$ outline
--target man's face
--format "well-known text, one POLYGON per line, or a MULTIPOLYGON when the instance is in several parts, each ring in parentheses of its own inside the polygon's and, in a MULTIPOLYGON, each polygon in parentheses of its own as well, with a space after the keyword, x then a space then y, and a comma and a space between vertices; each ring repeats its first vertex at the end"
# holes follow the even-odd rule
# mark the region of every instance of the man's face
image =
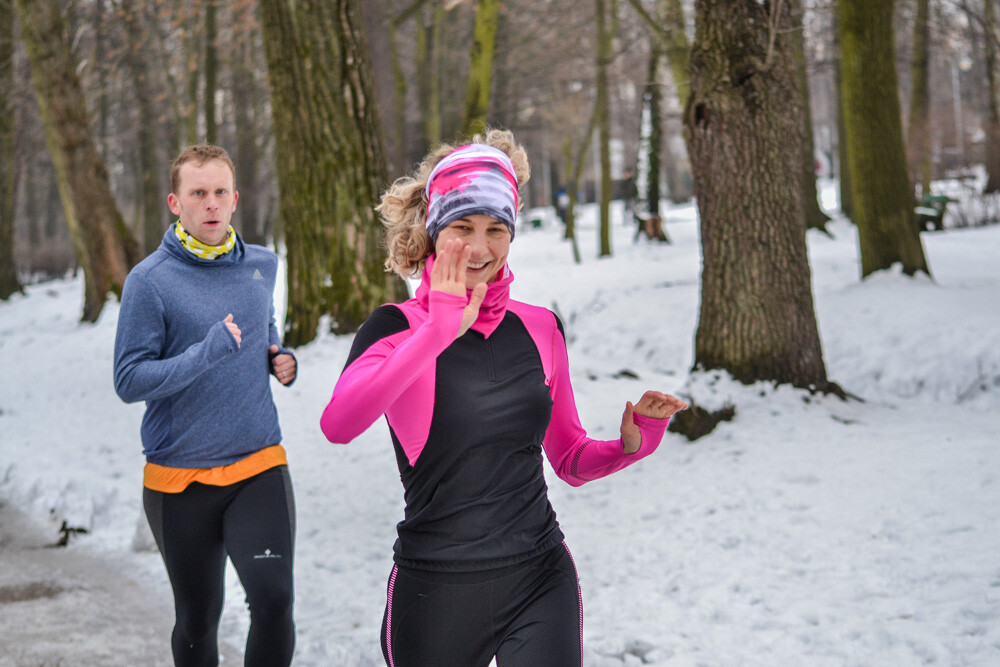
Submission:
POLYGON ((234 189, 234 176, 228 165, 221 160, 209 160, 200 166, 190 161, 180 167, 178 192, 168 194, 168 204, 172 212, 179 217, 184 229, 201 242, 213 246, 221 245, 227 238, 230 221, 238 199, 238 193, 234 189))

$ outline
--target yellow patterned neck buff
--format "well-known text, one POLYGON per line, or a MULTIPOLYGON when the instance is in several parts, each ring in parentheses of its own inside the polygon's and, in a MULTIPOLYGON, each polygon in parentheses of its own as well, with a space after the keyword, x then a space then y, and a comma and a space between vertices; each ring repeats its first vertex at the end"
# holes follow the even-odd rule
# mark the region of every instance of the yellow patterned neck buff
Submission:
POLYGON ((215 259, 229 252, 235 246, 236 240, 236 233, 232 226, 229 227, 227 240, 221 245, 215 246, 208 245, 198 240, 184 229, 180 221, 175 224, 175 233, 182 246, 197 257, 210 260, 215 259))

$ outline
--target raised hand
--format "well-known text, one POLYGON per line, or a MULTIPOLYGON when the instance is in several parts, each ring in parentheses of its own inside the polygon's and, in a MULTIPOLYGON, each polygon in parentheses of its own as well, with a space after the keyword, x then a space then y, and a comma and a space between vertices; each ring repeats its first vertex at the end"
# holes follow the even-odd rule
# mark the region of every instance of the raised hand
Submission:
POLYGON ((233 320, 233 314, 228 314, 224 320, 226 326, 237 342, 238 348, 241 344, 241 331, 237 324, 233 320))
MULTIPOLYGON (((458 239, 448 239, 437 254, 431 270, 431 289, 459 296, 467 295, 466 280, 466 271, 472 247, 458 239)), ((463 311, 462 324, 456 338, 464 335, 475 321, 487 290, 487 283, 477 283, 473 289, 468 302, 463 311)))
POLYGON ((467 267, 472 250, 470 246, 457 239, 448 239, 436 254, 431 273, 431 290, 443 292, 460 296, 465 296, 466 292, 465 280, 467 267))
POLYGON ((637 414, 654 419, 666 419, 678 412, 687 409, 688 405, 676 397, 659 392, 650 390, 645 392, 638 403, 634 405, 628 401, 622 418, 621 431, 625 454, 635 454, 641 446, 641 433, 633 418, 633 414, 637 414))

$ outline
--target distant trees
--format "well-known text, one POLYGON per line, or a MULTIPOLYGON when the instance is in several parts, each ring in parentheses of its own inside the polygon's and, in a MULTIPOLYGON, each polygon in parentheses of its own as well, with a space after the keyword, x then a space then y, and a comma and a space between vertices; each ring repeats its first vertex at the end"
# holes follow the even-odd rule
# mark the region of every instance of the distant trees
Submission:
MULTIPOLYGON (((657 209, 660 196, 683 199, 691 186, 680 138, 684 127, 679 111, 691 94, 690 27, 704 28, 706 13, 689 22, 684 12, 710 5, 679 0, 503 0, 387 0, 311 3, 271 0, 177 0, 89 0, 61 4, 72 43, 66 48, 88 109, 78 120, 91 128, 97 154, 107 167, 106 181, 129 225, 149 251, 163 234, 166 163, 185 143, 215 139, 233 153, 242 198, 234 222, 247 241, 281 243, 281 222, 287 226, 290 340, 309 341, 324 314, 338 332, 349 330, 376 304, 402 288, 382 274, 378 244, 382 233, 371 208, 390 179, 408 170, 432 144, 454 140, 479 123, 512 128, 529 150, 535 175, 523 197, 528 207, 553 204, 553 193, 563 188, 572 200, 565 230, 579 259, 574 215, 580 201, 602 202, 596 254, 611 253, 609 203, 625 172, 650 166, 642 197, 657 209), (377 45, 376 66, 361 43, 371 38, 377 45), (279 7, 292 19, 273 22, 279 7), (375 107, 387 113, 380 125, 375 107), (639 159, 640 142, 650 152, 639 159)), ((783 140, 775 151, 800 151, 799 182, 798 212, 807 227, 821 227, 823 214, 816 203, 813 154, 832 157, 841 146, 842 207, 859 225, 864 275, 900 261, 908 272, 927 270, 918 235, 905 219, 912 215, 912 191, 900 185, 898 143, 863 148, 865 135, 884 143, 900 132, 858 128, 892 119, 858 109, 859 101, 886 109, 900 92, 919 94, 920 77, 915 73, 900 86, 868 50, 862 53, 867 88, 859 90, 850 60, 869 46, 845 45, 844 69, 836 68, 835 40, 853 32, 832 29, 850 4, 878 5, 886 25, 857 39, 885 43, 894 30, 920 36, 928 4, 930 45, 954 39, 955 51, 928 50, 930 130, 919 132, 922 101, 910 103, 909 134, 926 142, 916 152, 936 177, 957 164, 963 148, 983 152, 988 173, 1000 172, 1000 139, 997 107, 995 5, 984 0, 907 0, 897 12, 880 3, 791 0, 738 1, 727 11, 751 13, 768 26, 760 62, 699 48, 704 110, 723 99, 719 85, 703 77, 713 67, 743 86, 720 109, 763 136, 788 120, 765 120, 772 109, 745 96, 780 84, 777 54, 793 54, 799 84, 782 90, 804 97, 772 111, 801 119, 798 141, 783 140), (959 86, 949 87, 947 63, 968 35, 974 62, 959 86), (806 74, 823 113, 815 132, 808 129, 806 74), (832 77, 844 74, 844 113, 835 113, 832 77), (964 106, 966 131, 955 130, 960 123, 952 98, 964 106), (824 140, 818 151, 808 145, 813 136, 824 140)), ((38 126, 21 93, 11 117, 26 120, 13 136, 18 182, 8 198, 0 187, 0 209, 16 199, 14 243, 0 243, 8 253, 17 245, 29 250, 0 265, 19 264, 23 279, 63 242, 61 254, 27 281, 62 274, 73 262, 63 227, 78 225, 79 213, 66 226, 51 193, 67 171, 57 152, 49 166, 38 126)), ((716 221, 737 213, 782 227, 792 206, 783 184, 769 179, 779 159, 757 146, 738 142, 734 130, 696 137, 689 122, 685 140, 726 143, 743 168, 738 173, 715 158, 695 180, 710 244, 717 242, 716 221), (728 189, 715 182, 721 172, 737 179, 728 189), (746 198, 746 193, 770 186, 777 190, 746 198)), ((706 287, 733 290, 732 282, 706 271, 706 287)), ((27 86, 23 65, 0 95, 27 86)), ((922 51, 885 49, 899 62, 922 51)), ((749 32, 741 36, 756 45, 762 34, 749 32)), ((33 9, 48 3, 22 1, 33 9)))

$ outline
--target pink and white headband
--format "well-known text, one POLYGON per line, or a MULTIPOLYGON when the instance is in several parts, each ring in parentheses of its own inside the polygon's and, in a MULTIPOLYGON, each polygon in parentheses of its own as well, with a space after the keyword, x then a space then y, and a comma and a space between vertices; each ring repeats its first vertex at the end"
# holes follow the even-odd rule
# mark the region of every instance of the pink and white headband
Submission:
POLYGON ((468 144, 454 150, 439 161, 428 178, 426 189, 428 204, 426 227, 433 241, 446 226, 455 220, 472 214, 483 214, 494 218, 507 226, 513 239, 518 205, 517 179, 513 165, 507 154, 500 150, 484 144, 468 144))

